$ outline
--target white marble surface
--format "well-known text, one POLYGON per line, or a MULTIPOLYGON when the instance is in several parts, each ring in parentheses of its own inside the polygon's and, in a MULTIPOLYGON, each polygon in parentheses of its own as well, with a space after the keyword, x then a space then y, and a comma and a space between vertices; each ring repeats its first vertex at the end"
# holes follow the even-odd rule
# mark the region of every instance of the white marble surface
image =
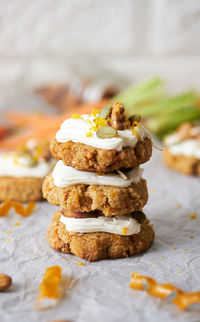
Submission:
MULTIPOLYGON (((139 0, 83 0, 56 1, 52 0, 35 1, 19 0, 0 0, 0 100, 5 97, 4 93, 9 90, 10 94, 21 86, 22 90, 50 82, 68 81, 74 78, 98 76, 101 71, 114 73, 114 77, 120 76, 132 82, 155 73, 168 79, 172 82, 172 88, 181 84, 188 86, 199 86, 200 60, 199 56, 200 50, 199 36, 200 18, 200 2, 196 0, 139 0)), ((8 105, 6 100, 4 105, 8 105)))
POLYGON ((200 289, 200 277, 199 273, 200 261, 199 253, 200 243, 199 225, 200 221, 200 201, 199 196, 200 182, 198 178, 188 177, 165 168, 161 161, 161 153, 155 150, 152 160, 145 165, 144 177, 148 179, 149 195, 149 201, 144 210, 154 225, 156 236, 154 244, 148 252, 128 259, 108 260, 91 263, 84 261, 85 267, 77 265, 79 259, 72 255, 59 254, 50 248, 45 238, 46 229, 56 208, 44 202, 39 204, 34 214, 27 218, 21 218, 12 211, 6 218, 0 218, 0 239, 1 243, 0 258, 0 272, 10 274, 13 279, 13 284, 9 291, 0 294, 0 322, 11 322, 15 321, 26 322, 39 321, 44 322, 56 319, 66 319, 76 322, 105 321, 112 322, 131 321, 138 322, 143 321, 154 322, 158 321, 195 322, 199 321, 200 311, 182 312, 173 305, 149 296, 145 293, 133 290, 129 288, 130 275, 133 270, 155 278, 161 283, 170 282, 186 291, 196 291, 200 289), (41 312, 35 312, 34 307, 38 292, 38 287, 45 269, 52 265, 60 265, 63 269, 63 273, 75 279, 76 283, 65 294, 63 298, 55 308, 41 312), (197 220, 190 220, 189 215, 196 211, 198 215, 197 220), (14 227, 15 221, 20 221, 20 226, 14 227), (176 208, 177 204, 181 204, 181 208, 176 208), (9 230, 13 230, 11 234, 7 234, 9 230), (193 233, 194 239, 189 238, 193 233), (6 242, 9 237, 11 242, 6 242))

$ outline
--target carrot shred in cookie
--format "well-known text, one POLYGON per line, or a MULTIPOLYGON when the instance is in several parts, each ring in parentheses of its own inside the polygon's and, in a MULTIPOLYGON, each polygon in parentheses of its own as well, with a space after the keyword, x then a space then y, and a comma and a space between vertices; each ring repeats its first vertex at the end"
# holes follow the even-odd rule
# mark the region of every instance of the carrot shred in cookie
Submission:
POLYGON ((150 277, 140 275, 138 272, 134 272, 130 275, 132 276, 130 283, 130 287, 136 290, 141 290, 145 291, 150 295, 158 297, 162 299, 166 299, 170 300, 170 298, 173 297, 171 300, 176 305, 181 309, 183 310, 187 309, 190 305, 198 303, 200 303, 200 292, 186 293, 184 291, 169 283, 164 284, 160 284, 154 279, 150 277))
POLYGON ((61 280, 61 278, 62 270, 60 266, 53 266, 47 268, 43 276, 42 282, 40 283, 39 290, 39 294, 38 298, 36 302, 36 308, 40 307, 39 306, 40 301, 44 298, 47 298, 55 300, 59 299, 60 295, 59 288, 61 280))
POLYGON ((0 217, 3 217, 7 215, 11 208, 14 208, 16 213, 22 216, 26 217, 31 215, 36 205, 34 202, 29 202, 26 208, 21 202, 15 202, 8 200, 6 201, 4 201, 0 206, 0 217))

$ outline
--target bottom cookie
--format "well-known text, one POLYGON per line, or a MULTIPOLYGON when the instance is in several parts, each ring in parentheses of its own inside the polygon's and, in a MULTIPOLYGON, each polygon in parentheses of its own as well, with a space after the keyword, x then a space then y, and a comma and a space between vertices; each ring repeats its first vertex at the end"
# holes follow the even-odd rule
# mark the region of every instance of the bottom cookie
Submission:
POLYGON ((137 234, 129 236, 124 236, 116 234, 99 232, 93 233, 73 233, 67 231, 64 224, 59 221, 62 211, 57 211, 54 215, 51 223, 48 229, 47 234, 47 239, 51 247, 58 251, 65 253, 71 253, 81 258, 85 259, 89 261, 95 261, 103 259, 109 259, 122 258, 132 256, 139 253, 147 250, 151 245, 153 241, 155 235, 152 226, 147 219, 141 226, 141 231, 137 234))
POLYGON ((0 177, 0 202, 7 200, 17 201, 22 202, 38 201, 42 199, 43 199, 42 194, 42 185, 44 178, 14 177, 0 177))

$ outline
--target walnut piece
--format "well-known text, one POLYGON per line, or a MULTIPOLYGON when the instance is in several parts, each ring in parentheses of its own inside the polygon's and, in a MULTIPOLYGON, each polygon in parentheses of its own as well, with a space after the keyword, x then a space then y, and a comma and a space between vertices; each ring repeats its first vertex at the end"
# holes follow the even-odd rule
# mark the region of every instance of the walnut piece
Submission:
POLYGON ((7 289, 7 288, 11 286, 12 282, 12 281, 11 277, 5 274, 0 274, 0 291, 3 291, 7 289))
POLYGON ((124 130, 125 128, 125 124, 126 118, 125 113, 125 109, 122 103, 116 102, 111 105, 112 109, 111 116, 109 121, 109 125, 116 129, 117 130, 124 130))

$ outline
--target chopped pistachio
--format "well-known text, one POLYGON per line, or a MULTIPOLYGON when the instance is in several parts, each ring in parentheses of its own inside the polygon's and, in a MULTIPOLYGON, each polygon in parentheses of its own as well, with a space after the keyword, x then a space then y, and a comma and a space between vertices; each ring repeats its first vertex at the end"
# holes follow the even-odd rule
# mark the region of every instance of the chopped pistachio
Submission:
POLYGON ((109 126, 104 126, 100 128, 99 128, 96 133, 98 137, 103 139, 116 137, 117 133, 116 129, 113 128, 109 126))
POLYGON ((112 109, 110 105, 107 105, 103 107, 100 112, 98 117, 100 118, 107 119, 111 114, 112 109))
POLYGON ((139 122, 141 121, 141 115, 137 114, 133 114, 133 115, 129 117, 129 119, 131 122, 132 124, 134 121, 139 122))

